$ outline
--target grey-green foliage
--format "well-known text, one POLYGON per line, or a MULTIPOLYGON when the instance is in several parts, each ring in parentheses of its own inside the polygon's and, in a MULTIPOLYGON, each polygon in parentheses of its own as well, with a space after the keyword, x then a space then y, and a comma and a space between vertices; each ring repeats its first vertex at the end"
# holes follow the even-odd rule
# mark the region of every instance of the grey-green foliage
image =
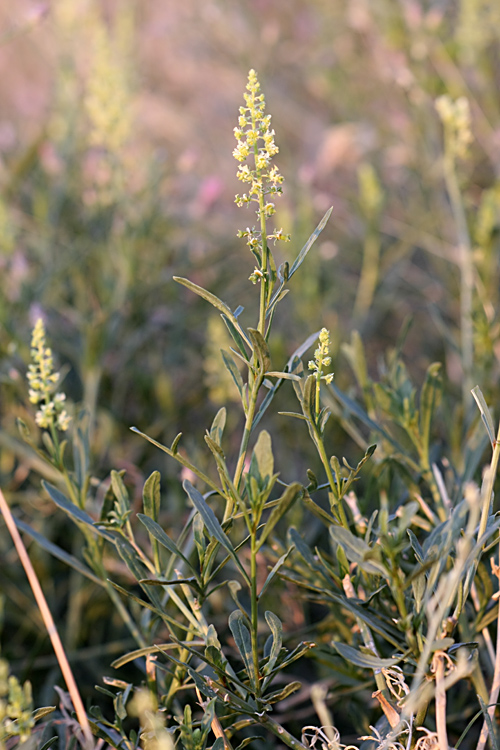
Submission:
MULTIPOLYGON (((175 280, 219 311, 234 344, 221 358, 238 388, 243 426, 231 427, 225 406, 217 411, 198 450, 179 433, 169 445, 132 428, 182 468, 185 509, 181 523, 170 518, 170 493, 163 496, 159 471, 153 471, 143 485, 142 498, 134 498, 125 471, 112 471, 107 485, 93 495, 88 431, 78 424, 71 466, 56 432, 45 438, 43 457, 57 478, 43 485, 50 499, 82 532, 84 562, 36 534, 35 540, 107 592, 137 646, 113 663, 118 668, 138 660, 137 682, 145 683, 159 729, 167 722, 186 750, 227 749, 253 741, 245 732, 256 725, 295 750, 305 749, 299 727, 281 716, 280 705, 309 679, 303 661, 331 684, 330 700, 340 700, 347 690, 362 714, 354 729, 367 735, 372 720, 379 743, 404 740, 439 723, 439 745, 447 746, 442 724, 443 694, 453 685, 483 712, 489 700, 489 673, 482 663, 484 631, 498 616, 493 599, 495 568, 488 570, 487 556, 495 546, 500 523, 491 506, 500 446, 495 437, 485 397, 474 391, 488 432, 460 466, 439 449, 436 428, 443 391, 441 363, 430 363, 419 388, 413 382, 401 353, 402 342, 386 355, 378 377, 370 376, 362 338, 355 332, 343 349, 355 378, 346 390, 322 372, 331 358, 321 349, 305 370, 302 359, 317 340, 326 348, 330 337, 325 329, 308 337, 283 363, 272 364, 272 328, 276 309, 331 214, 327 212, 292 264, 276 265, 265 225, 274 208, 265 202, 264 176, 257 151, 252 181, 252 192, 240 200, 259 203, 260 228, 243 231, 258 266, 250 278, 258 284, 258 323, 249 326, 245 311, 185 278, 175 280), (287 387, 299 410, 281 412, 297 434, 297 454, 316 457, 313 469, 279 466, 275 437, 260 425, 280 389, 287 387), (332 442, 334 420, 353 440, 352 457, 339 459, 332 442), (482 451, 489 438, 494 458, 480 490, 470 479, 479 479, 482 451), (320 606, 319 623, 299 603, 299 597, 320 606), (302 447, 310 439, 313 453, 302 447)), ((104 691, 113 700, 114 720, 105 719, 100 709, 93 709, 93 732, 114 747, 134 748, 141 733, 132 734, 126 725, 132 683, 114 683, 119 692, 104 691)), ((271 138, 267 119, 259 131, 267 149, 271 138)), ((314 707, 320 719, 328 709, 317 702, 314 707)), ((140 717, 142 737, 149 736, 140 717)), ((272 195, 280 193, 274 181, 272 195)))

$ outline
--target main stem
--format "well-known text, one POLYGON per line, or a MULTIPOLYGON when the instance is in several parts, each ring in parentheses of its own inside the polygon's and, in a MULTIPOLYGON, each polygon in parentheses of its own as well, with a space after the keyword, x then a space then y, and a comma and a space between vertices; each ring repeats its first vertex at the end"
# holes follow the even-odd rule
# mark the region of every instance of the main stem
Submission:
POLYGON ((254 378, 251 390, 247 414, 241 442, 238 461, 235 472, 233 483, 237 491, 239 489, 239 485, 243 471, 246 454, 250 438, 256 408, 258 392, 262 383, 263 377, 260 375, 254 378))
POLYGON ((257 553, 256 534, 256 530, 253 529, 251 535, 251 571, 250 575, 251 583, 251 631, 252 657, 254 668, 255 691, 256 697, 260 696, 260 683, 258 649, 258 643, 257 639, 258 633, 258 607, 257 584, 257 564, 256 557, 257 553))

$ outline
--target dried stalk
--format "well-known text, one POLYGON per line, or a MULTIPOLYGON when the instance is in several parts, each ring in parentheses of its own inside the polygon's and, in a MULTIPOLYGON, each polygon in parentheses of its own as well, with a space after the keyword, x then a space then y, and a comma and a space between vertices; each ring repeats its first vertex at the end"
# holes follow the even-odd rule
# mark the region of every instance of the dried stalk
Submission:
POLYGON ((0 488, 0 510, 4 518, 7 528, 10 533, 33 592, 38 607, 44 622, 76 712, 77 718, 82 730, 83 736, 82 744, 85 750, 91 750, 94 746, 91 729, 78 688, 49 608, 37 576, 17 528, 12 514, 3 494, 0 488))

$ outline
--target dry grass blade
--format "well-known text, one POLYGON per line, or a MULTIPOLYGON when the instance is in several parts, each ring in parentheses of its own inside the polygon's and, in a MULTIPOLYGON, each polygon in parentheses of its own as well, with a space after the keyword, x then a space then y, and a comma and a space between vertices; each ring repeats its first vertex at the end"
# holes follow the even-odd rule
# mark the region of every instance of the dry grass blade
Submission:
POLYGON ((37 576, 20 535, 9 507, 1 490, 0 491, 0 509, 19 556, 33 592, 38 607, 43 619, 74 706, 83 735, 82 745, 86 750, 90 750, 94 747, 93 738, 89 723, 78 688, 49 608, 37 576))

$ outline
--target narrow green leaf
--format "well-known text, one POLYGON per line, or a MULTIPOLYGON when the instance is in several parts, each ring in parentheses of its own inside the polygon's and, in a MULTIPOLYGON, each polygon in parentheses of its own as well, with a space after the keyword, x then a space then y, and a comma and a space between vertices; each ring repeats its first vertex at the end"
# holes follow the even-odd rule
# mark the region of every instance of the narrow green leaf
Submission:
MULTIPOLYGON (((56 735, 48 740, 41 746, 39 750, 49 750, 55 743, 59 741, 59 737, 56 735)), ((55 711, 55 706, 54 709, 55 711)), ((36 717, 35 720, 36 722, 36 717)))
POLYGON ((217 296, 185 278, 173 276, 173 279, 207 301, 211 304, 228 318, 239 333, 243 336, 243 333, 236 318, 227 304, 220 300, 217 296))
POLYGON ((332 525, 329 530, 331 537, 344 551, 349 561, 357 563, 362 569, 369 573, 382 576, 388 579, 388 573, 384 565, 376 559, 373 559, 378 550, 372 548, 362 539, 353 535, 350 531, 340 526, 332 525))
POLYGON ((173 450, 160 443, 141 431, 133 425, 130 430, 144 438, 149 442, 170 456, 176 459, 180 463, 191 470, 197 476, 216 492, 219 493, 219 488, 211 479, 188 460, 173 450))
MULTIPOLYGON (((488 706, 486 706, 483 700, 479 694, 477 696, 488 730, 489 736, 493 750, 500 750, 498 740, 496 728, 493 724, 492 719, 488 711, 488 706)), ((498 704, 492 704, 496 706, 498 704)))
POLYGON ((269 573, 266 579, 258 596, 259 600, 261 598, 269 585, 279 570, 284 564, 291 553, 295 548, 293 544, 287 552, 282 555, 275 564, 269 573))
POLYGON ((377 656, 359 651, 348 645, 343 643, 332 641, 333 646, 346 661, 357 666, 374 670, 379 670, 383 668, 388 668, 397 665, 404 657, 403 655, 393 658, 381 658, 377 656))
POLYGON ((184 480, 183 487, 202 519, 210 535, 216 539, 226 550, 230 555, 234 561, 247 582, 249 581, 248 576, 236 553, 234 548, 221 526, 214 513, 201 494, 188 480, 184 480))
POLYGON ((170 448, 171 452, 174 457, 177 453, 179 443, 182 436, 182 432, 181 432, 176 435, 176 436, 173 441, 170 448))
POLYGON ((88 426, 89 422, 88 413, 84 410, 79 414, 76 429, 76 435, 73 441, 73 457, 77 486, 81 489, 83 488, 87 478, 90 461, 89 430, 88 426))
POLYGON ((239 392, 243 401, 245 392, 244 387, 244 383, 240 372, 233 359, 229 353, 221 349, 221 353, 224 363, 232 378, 239 392))
POLYGON ((97 534, 111 541, 115 542, 115 536, 111 533, 95 525, 93 519, 84 511, 75 505, 60 491, 55 487, 42 479, 42 485, 56 505, 66 512, 74 521, 88 526, 97 534))
MULTIPOLYGON (((154 471, 145 482, 143 489, 143 504, 145 515, 151 519, 154 523, 158 520, 160 508, 160 472, 154 471)), ((158 542, 154 535, 150 533, 149 535, 152 548, 156 572, 159 574, 161 570, 161 563, 158 542)))
POLYGON ((274 461, 271 438, 270 434, 264 429, 260 434, 254 447, 253 454, 255 456, 258 472, 263 486, 268 483, 273 475, 274 467, 274 461))
POLYGON ((97 584, 101 586, 105 586, 105 582, 99 578, 83 563, 72 555, 68 553, 36 531, 27 524, 14 517, 15 523, 19 530, 31 536, 38 544, 52 555, 97 584))
POLYGON ((243 662, 249 679, 253 689, 255 690, 254 667, 250 632, 245 623, 245 619, 240 610, 235 610, 229 615, 228 624, 243 662))
MULTIPOLYGON (((244 750, 247 746, 253 742, 257 741, 260 743, 262 739, 262 736, 252 735, 254 736, 249 736, 244 738, 240 744, 233 750, 244 750)), ((212 747, 212 750, 214 750, 214 747, 212 747)), ((223 750, 223 748, 220 748, 220 750, 223 750)))
POLYGON ((232 497, 238 502, 238 498, 235 497, 235 493, 230 474, 225 461, 225 455, 220 445, 213 440, 209 435, 205 435, 204 438, 215 459, 222 484, 230 488, 232 497))
POLYGON ((315 376, 311 374, 305 379, 302 403, 301 403, 304 414, 312 424, 314 422, 315 408, 316 384, 316 380, 315 376))
POLYGON ((293 693, 300 689, 303 685, 298 681, 292 681, 286 685, 286 687, 280 690, 266 695, 265 699, 267 703, 272 704, 283 700, 293 693))
POLYGON ((307 422, 309 422, 308 418, 306 417, 302 414, 291 412, 279 412, 279 415, 297 418, 307 422))
POLYGON ((227 583, 230 595, 232 599, 236 605, 240 610, 244 616, 246 616, 247 620, 250 621, 248 615, 245 610, 243 606, 240 602, 238 596, 238 592, 242 589, 241 585, 238 581, 234 580, 228 580, 227 583))
POLYGON ((425 454, 428 454, 429 445, 431 421, 433 413, 439 404, 442 386, 441 367, 441 363, 435 362, 430 365, 427 370, 424 384, 421 392, 419 414, 420 432, 425 454))
MULTIPOLYGON (((124 537, 117 537, 115 543, 118 553, 138 582, 149 577, 149 572, 139 559, 137 553, 130 543, 124 537)), ((141 585, 141 587, 155 607, 160 611, 164 608, 161 595, 156 588, 144 585, 141 585)))
POLYGON ((316 647, 316 644, 313 642, 300 642, 296 648, 291 652, 287 656, 273 671, 273 673, 278 673, 276 672, 281 671, 300 658, 312 649, 316 647))
MULTIPOLYGON (((141 657, 160 652, 163 653, 164 650, 173 649, 178 647, 177 643, 167 642, 134 650, 128 653, 123 655, 111 663, 111 667, 117 669, 134 660, 141 657)), ((204 644, 203 640, 195 641, 191 640, 188 645, 203 646, 204 644)))
POLYGON ((149 602, 142 599, 118 584, 110 580, 110 584, 113 588, 124 596, 130 599, 145 608, 153 612, 161 618, 165 619, 175 625, 178 625, 188 631, 188 626, 181 623, 165 614, 159 609, 149 602))
POLYGON ((305 493, 303 499, 304 504, 311 512, 325 524, 328 529, 331 525, 335 523, 334 518, 316 503, 311 498, 308 493, 305 493))
POLYGON ((322 577, 326 577, 324 571, 319 564, 312 551, 296 529, 291 526, 288 532, 288 536, 298 552, 309 567, 319 573, 322 577))
POLYGON ((195 591, 199 593, 200 587, 198 586, 194 577, 189 578, 178 578, 170 580, 162 579, 153 579, 145 578, 138 581, 141 584, 152 586, 173 586, 181 584, 189 585, 193 587, 195 591))
POLYGON ((222 314, 221 317, 229 331, 239 350, 243 358, 248 362, 248 355, 245 346, 245 344, 251 347, 251 344, 247 337, 241 329, 237 329, 226 315, 222 314))
POLYGON ((210 436, 214 442, 221 446, 222 438, 226 422, 226 410, 223 406, 217 413, 212 423, 210 430, 210 436))
POLYGON ((266 611, 264 616, 272 634, 272 645, 268 661, 264 667, 263 672, 264 675, 269 675, 276 663, 281 651, 282 645, 282 635, 283 629, 281 620, 275 614, 270 611, 266 611))
POLYGON ((146 528, 149 534, 165 548, 174 555, 180 558, 194 574, 196 576, 196 571, 195 569, 174 542, 170 538, 162 528, 161 526, 148 516, 138 513, 137 517, 146 528))
POLYGON ((486 428, 491 444, 494 445, 495 441, 495 429, 490 410, 487 405, 481 390, 479 386, 475 386, 471 391, 474 398, 480 411, 481 417, 486 428))
POLYGON ((268 345, 261 333, 257 329, 249 328, 248 330, 259 365, 260 371, 262 375, 268 372, 271 368, 271 360, 268 345))
POLYGON ((279 521, 288 511, 303 492, 303 488, 301 484, 296 482, 287 486, 281 497, 279 498, 278 503, 273 509, 266 523, 258 542, 257 548, 260 548, 276 525, 279 521))
MULTIPOLYGON (((115 498, 111 483, 110 482, 105 494, 99 517, 100 522, 105 522, 108 520, 109 516, 114 507, 115 502, 115 498)), ((123 475, 125 472, 123 469, 123 475)))
POLYGON ((329 219, 333 209, 332 206, 326 213, 301 250, 299 254, 289 270, 288 279, 289 281, 290 279, 302 264, 310 249, 317 238, 324 228, 329 219))
POLYGON ((122 474, 112 469, 111 474, 111 482, 114 494, 119 503, 121 509, 129 509, 130 503, 127 490, 123 481, 122 474))
POLYGON ((272 371, 270 372, 266 372, 266 376, 271 377, 275 377, 283 379, 299 381, 301 380, 301 377, 292 373, 286 372, 276 372, 272 371))
MULTIPOLYGON (((46 716, 50 714, 56 710, 56 706, 46 706, 35 710, 32 715, 35 722, 46 716)), ((54 738, 52 738, 52 742, 54 738)))
POLYGON ((216 459, 220 460, 220 459, 224 460, 225 456, 224 452, 219 443, 212 439, 210 435, 206 434, 204 437, 205 441, 212 452, 216 458, 216 459))
POLYGON ((154 471, 148 478, 145 483, 143 489, 143 504, 145 515, 147 516, 155 522, 158 521, 160 506, 160 484, 161 476, 159 471, 154 471))
POLYGON ((217 698, 217 693, 209 687, 205 681, 195 670, 190 667, 187 667, 187 670, 191 678, 200 692, 204 695, 210 699, 217 698))

